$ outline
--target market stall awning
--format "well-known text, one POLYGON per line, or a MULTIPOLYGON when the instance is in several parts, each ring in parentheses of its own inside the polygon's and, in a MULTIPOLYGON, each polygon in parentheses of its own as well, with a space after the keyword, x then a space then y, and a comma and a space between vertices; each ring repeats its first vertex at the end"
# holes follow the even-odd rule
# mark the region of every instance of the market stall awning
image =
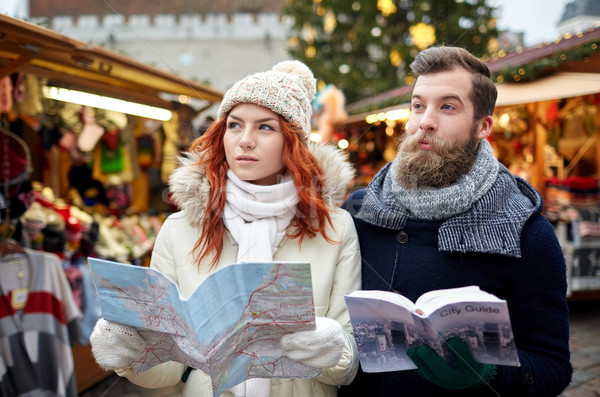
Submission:
POLYGON ((536 80, 532 82, 516 83, 509 83, 497 84, 498 96, 496 106, 506 106, 574 97, 584 95, 600 93, 600 73, 573 73, 565 72, 536 80))
POLYGON ((139 62, 114 51, 71 38, 41 26, 0 14, 0 77, 5 76, 17 71, 37 75, 48 79, 49 83, 64 87, 161 107, 171 107, 171 103, 163 98, 161 94, 183 95, 212 102, 221 101, 223 93, 206 85, 187 80, 173 73, 167 72, 139 62))

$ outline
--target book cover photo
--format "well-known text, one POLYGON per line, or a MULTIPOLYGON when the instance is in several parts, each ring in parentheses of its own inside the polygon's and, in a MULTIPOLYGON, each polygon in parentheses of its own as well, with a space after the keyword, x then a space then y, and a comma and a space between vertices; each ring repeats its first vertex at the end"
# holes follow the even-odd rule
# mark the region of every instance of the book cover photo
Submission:
POLYGON ((345 296, 346 305, 348 309, 359 353, 361 366, 364 372, 387 372, 414 369, 418 368, 406 354, 407 348, 427 344, 437 351, 442 357, 448 357, 448 348, 445 341, 452 337, 460 337, 467 345, 475 360, 482 363, 513 366, 520 366, 519 362, 506 301, 479 289, 476 285, 458 288, 431 291, 422 295, 414 303, 402 295, 387 291, 357 291, 345 296))

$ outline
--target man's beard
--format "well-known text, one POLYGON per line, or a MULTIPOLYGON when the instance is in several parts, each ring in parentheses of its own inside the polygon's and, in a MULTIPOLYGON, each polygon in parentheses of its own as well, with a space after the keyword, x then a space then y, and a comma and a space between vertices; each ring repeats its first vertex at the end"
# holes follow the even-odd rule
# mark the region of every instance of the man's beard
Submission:
POLYGON ((421 132, 410 136, 406 133, 401 137, 399 143, 398 154, 395 160, 396 180, 407 188, 419 188, 428 187, 439 188, 448 186, 457 181, 460 176, 469 172, 475 160, 479 141, 476 135, 478 124, 474 123, 467 140, 451 145, 444 139, 434 134, 425 134, 421 132), (424 150, 419 148, 420 139, 427 139, 432 150, 424 150))

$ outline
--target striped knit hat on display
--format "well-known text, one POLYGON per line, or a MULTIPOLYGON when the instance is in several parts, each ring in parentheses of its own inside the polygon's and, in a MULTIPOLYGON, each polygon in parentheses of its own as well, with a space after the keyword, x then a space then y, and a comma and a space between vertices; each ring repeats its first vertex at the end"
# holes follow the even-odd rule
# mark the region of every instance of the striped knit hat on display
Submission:
POLYGON ((218 117, 222 117, 236 105, 242 103, 250 103, 265 107, 280 115, 299 128, 301 134, 300 139, 307 145, 311 131, 312 101, 316 93, 316 81, 310 69, 300 61, 291 60, 280 62, 269 71, 252 74, 237 82, 226 93, 219 108, 218 117))

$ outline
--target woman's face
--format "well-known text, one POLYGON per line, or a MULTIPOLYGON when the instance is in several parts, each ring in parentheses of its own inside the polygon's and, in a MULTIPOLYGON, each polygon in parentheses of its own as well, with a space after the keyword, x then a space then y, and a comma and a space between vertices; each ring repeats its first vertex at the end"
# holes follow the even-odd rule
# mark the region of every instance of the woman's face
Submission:
POLYGON ((278 115, 267 108, 255 104, 244 103, 234 106, 227 117, 226 129, 223 139, 226 158, 229 167, 241 180, 260 185, 271 185, 278 183, 278 175, 282 173, 285 167, 283 161, 284 138, 278 115))

